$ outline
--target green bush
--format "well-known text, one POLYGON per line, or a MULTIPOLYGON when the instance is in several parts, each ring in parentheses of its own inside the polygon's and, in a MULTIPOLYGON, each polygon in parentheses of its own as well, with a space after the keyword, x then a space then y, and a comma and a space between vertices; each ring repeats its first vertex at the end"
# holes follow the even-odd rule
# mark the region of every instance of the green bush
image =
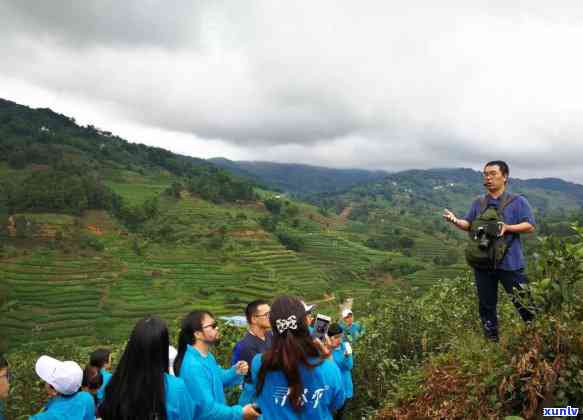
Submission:
POLYGON ((88 235, 81 235, 79 238, 79 244, 82 249, 92 249, 96 251, 101 252, 105 249, 104 243, 98 238, 94 236, 88 235))
POLYGON ((524 418, 534 418, 542 413, 542 407, 583 406, 583 295, 583 231, 575 225, 576 237, 567 242, 549 238, 543 240, 531 279, 531 290, 537 313, 535 321, 529 327, 521 321, 508 297, 502 292, 498 310, 501 328, 500 344, 489 343, 483 338, 477 310, 473 278, 462 278, 441 281, 418 298, 405 294, 373 300, 368 306, 367 333, 354 349, 357 357, 353 374, 357 389, 354 401, 354 417, 372 415, 376 418, 501 418, 518 414, 524 418))

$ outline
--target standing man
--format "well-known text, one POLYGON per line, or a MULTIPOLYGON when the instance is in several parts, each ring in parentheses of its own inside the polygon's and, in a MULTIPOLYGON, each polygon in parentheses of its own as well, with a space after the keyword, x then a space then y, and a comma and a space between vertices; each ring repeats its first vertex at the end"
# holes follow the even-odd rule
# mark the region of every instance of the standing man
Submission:
POLYGON ((494 207, 503 220, 498 225, 497 238, 502 239, 503 250, 499 253, 500 261, 495 258, 492 268, 474 267, 475 277, 479 302, 479 312, 486 338, 498 342, 497 299, 498 282, 500 281, 511 298, 521 317, 526 323, 534 318, 533 312, 521 303, 530 299, 527 289, 527 280, 524 270, 525 265, 520 234, 533 232, 535 228, 535 222, 532 210, 527 200, 523 196, 513 195, 507 192, 507 187, 509 176, 509 167, 504 161, 491 161, 485 165, 483 175, 487 194, 475 200, 469 211, 462 219, 458 218, 450 211, 445 209, 443 216, 445 220, 451 223, 461 230, 470 232, 477 240, 481 238, 484 240, 479 245, 486 249, 491 241, 496 241, 496 238, 490 238, 485 233, 487 229, 475 228, 475 223, 490 209, 494 207))
POLYGON ((353 344, 364 334, 364 329, 360 323, 353 321, 353 313, 351 309, 346 308, 342 310, 341 316, 343 320, 339 323, 344 332, 344 336, 345 340, 353 344))
MULTIPOLYGON (((270 307, 267 301, 263 300, 255 300, 246 306, 245 314, 249 328, 243 339, 236 343, 233 352, 231 363, 233 365, 240 361, 245 361, 250 366, 255 355, 263 353, 271 347, 272 338, 271 327, 269 317, 270 311, 270 307)), ((238 404, 242 406, 254 402, 255 398, 255 388, 251 381, 251 372, 248 372, 244 379, 243 388, 238 404)))

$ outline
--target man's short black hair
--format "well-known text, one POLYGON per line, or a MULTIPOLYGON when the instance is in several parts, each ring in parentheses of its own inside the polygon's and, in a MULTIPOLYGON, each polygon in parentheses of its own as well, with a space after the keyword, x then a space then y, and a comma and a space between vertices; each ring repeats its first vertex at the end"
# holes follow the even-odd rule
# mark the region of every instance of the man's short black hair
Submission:
POLYGON ((500 170, 503 175, 508 177, 509 175, 509 167, 506 162, 499 160, 494 160, 496 161, 491 161, 487 163, 486 163, 484 167, 491 166, 497 166, 501 169, 500 170))
POLYGON ((245 313, 246 318, 249 325, 251 325, 251 320, 253 315, 255 315, 259 306, 264 305, 270 305, 268 304, 270 303, 263 299, 258 299, 251 302, 246 306, 245 313))
POLYGON ((3 369, 8 367, 8 363, 4 356, 1 353, 0 356, 0 369, 3 369))
POLYGON ((101 348, 96 350, 90 354, 90 365, 96 367, 100 369, 104 367, 109 361, 110 353, 111 355, 111 350, 105 348, 101 348))

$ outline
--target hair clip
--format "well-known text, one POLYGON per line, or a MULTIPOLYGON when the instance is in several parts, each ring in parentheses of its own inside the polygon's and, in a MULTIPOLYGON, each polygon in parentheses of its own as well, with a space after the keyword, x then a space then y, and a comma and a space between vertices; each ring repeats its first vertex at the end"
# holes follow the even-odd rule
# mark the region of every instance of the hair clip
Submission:
POLYGON ((297 319, 295 315, 293 315, 286 319, 277 319, 276 322, 276 327, 279 333, 279 334, 283 334, 286 330, 290 329, 293 330, 297 330, 298 326, 297 323, 297 319))

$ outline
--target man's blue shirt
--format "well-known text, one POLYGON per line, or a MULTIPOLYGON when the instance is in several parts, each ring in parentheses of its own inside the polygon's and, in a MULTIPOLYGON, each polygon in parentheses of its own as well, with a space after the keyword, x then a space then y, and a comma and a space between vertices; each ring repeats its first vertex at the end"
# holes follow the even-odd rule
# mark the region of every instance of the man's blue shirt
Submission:
MULTIPOLYGON (((525 197, 518 195, 504 208, 503 215, 504 223, 508 225, 513 225, 528 222, 535 227, 535 219, 530 205, 525 197)), ((524 268, 525 264, 521 240, 519 234, 507 234, 507 241, 511 244, 504 258, 498 267, 499 269, 507 271, 516 271, 524 268)), ((471 223, 479 216, 480 210, 480 199, 476 199, 473 203, 470 209, 463 219, 471 223)), ((498 207, 501 198, 495 199, 487 194, 487 206, 493 206, 498 207)))
POLYGON ((249 371, 245 378, 242 391, 239 399, 238 404, 242 406, 254 402, 255 398, 255 388, 252 383, 251 378, 251 364, 255 355, 264 353, 266 351, 271 347, 272 339, 272 332, 267 333, 264 340, 248 332, 247 332, 243 339, 235 344, 231 361, 231 365, 235 365, 239 361, 243 360, 247 362, 249 366, 249 371))

